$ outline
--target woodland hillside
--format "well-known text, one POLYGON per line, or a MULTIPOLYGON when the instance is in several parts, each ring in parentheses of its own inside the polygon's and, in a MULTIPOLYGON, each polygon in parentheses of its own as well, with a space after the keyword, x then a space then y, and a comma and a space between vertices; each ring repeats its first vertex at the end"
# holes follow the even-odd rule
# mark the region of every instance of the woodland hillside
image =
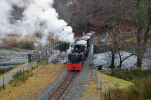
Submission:
MULTIPOLYGON (((76 35, 78 34, 82 34, 83 32, 87 32, 93 30, 97 33, 100 34, 102 34, 108 30, 112 30, 111 29, 110 21, 114 19, 115 15, 118 22, 118 26, 121 30, 128 31, 135 31, 136 29, 134 22, 136 22, 136 18, 135 13, 134 15, 136 9, 133 0, 55 0, 55 2, 54 6, 59 14, 60 18, 65 20, 68 24, 72 26, 74 31, 76 35)), ((147 9, 149 8, 149 0, 144 0, 143 3, 143 4, 146 10, 147 9)))

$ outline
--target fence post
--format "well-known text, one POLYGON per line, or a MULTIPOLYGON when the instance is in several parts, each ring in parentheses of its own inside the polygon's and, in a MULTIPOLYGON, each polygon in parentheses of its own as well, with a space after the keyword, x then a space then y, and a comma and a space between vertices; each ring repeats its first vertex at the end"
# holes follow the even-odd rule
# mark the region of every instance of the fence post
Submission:
POLYGON ((52 54, 52 40, 51 42, 51 56, 52 54))
POLYGON ((34 49, 34 59, 35 61, 36 59, 36 54, 35 53, 36 53, 34 49))
POLYGON ((47 48, 46 49, 46 61, 48 65, 48 59, 47 48))
POLYGON ((110 90, 109 92, 109 100, 110 100, 110 90))
POLYGON ((40 54, 38 49, 38 62, 40 62, 40 54))
POLYGON ((23 68, 23 81, 24 79, 24 66, 23 68))
POLYGON ((3 92, 4 90, 4 76, 3 78, 3 92))
POLYGON ((32 62, 31 61, 31 54, 29 52, 28 57, 28 63, 32 62))

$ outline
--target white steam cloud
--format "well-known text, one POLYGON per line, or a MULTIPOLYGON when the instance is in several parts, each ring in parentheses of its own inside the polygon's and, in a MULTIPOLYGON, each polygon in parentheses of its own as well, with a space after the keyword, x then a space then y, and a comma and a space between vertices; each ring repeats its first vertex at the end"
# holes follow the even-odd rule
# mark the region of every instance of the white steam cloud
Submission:
POLYGON ((74 41, 74 34, 72 31, 72 30, 71 26, 67 26, 67 24, 64 20, 60 19, 58 19, 58 14, 54 8, 53 9, 53 5, 54 1, 52 0, 0 0, 0 19, 1 17, 0 24, 0 36, 4 36, 8 34, 14 33, 20 35, 24 37, 28 35, 32 36, 33 35, 37 32, 39 32, 42 34, 43 44, 46 42, 47 38, 47 36, 51 36, 52 33, 53 35, 53 36, 58 38, 61 42, 62 41, 73 43, 74 41), (22 17, 20 18, 14 19, 14 16, 12 16, 12 11, 14 10, 13 5, 14 5, 17 7, 23 8, 22 17), (11 18, 13 22, 11 24, 11 18))

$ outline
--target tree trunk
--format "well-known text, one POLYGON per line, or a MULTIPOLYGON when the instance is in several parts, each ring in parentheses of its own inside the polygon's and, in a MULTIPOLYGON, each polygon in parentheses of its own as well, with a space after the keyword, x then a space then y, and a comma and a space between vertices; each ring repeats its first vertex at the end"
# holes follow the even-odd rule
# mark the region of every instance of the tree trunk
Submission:
POLYGON ((140 67, 141 69, 142 61, 141 57, 137 56, 137 67, 140 67))
POLYGON ((120 66, 119 64, 118 68, 121 68, 122 64, 121 53, 120 55, 120 50, 119 48, 118 52, 120 60, 120 66))
POLYGON ((140 67, 141 69, 141 64, 142 60, 141 62, 142 58, 141 60, 142 56, 142 53, 141 55, 142 50, 141 45, 141 32, 142 28, 140 27, 139 26, 137 33, 137 51, 136 49, 137 53, 136 51, 137 57, 137 67, 140 67))
POLYGON ((110 52, 112 53, 111 66, 110 64, 111 69, 114 69, 115 68, 114 63, 115 58, 115 54, 114 50, 110 52))

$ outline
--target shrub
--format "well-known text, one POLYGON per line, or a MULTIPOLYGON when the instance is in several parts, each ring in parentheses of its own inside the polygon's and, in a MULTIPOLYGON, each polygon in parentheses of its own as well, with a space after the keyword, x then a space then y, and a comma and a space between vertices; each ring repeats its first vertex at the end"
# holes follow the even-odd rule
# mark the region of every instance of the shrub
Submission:
POLYGON ((5 72, 4 69, 0 69, 0 75, 4 73, 5 72))
POLYGON ((139 70, 135 69, 137 70, 132 70, 131 72, 135 77, 139 78, 143 78, 147 77, 151 75, 151 70, 150 69, 148 70, 139 70))
POLYGON ((98 68, 98 70, 102 70, 102 65, 99 65, 98 68))
POLYGON ((13 76, 14 79, 17 80, 22 80, 21 76, 22 78, 22 71, 21 70, 19 71, 14 75, 13 76))
POLYGON ((34 47, 34 43, 29 41, 24 41, 22 47, 24 49, 33 49, 34 47))
POLYGON ((27 49, 34 49, 34 43, 30 41, 22 41, 10 40, 6 40, 5 38, 4 42, 4 46, 2 48, 6 49, 10 49, 14 48, 14 49, 18 48, 27 49))
POLYGON ((0 69, 0 75, 5 73, 13 69, 11 66, 10 68, 4 69, 0 69))
POLYGON ((28 70, 24 72, 20 71, 16 73, 13 77, 15 80, 20 80, 25 81, 30 77, 34 74, 33 73, 31 69, 30 71, 28 70))
POLYGON ((127 80, 131 80, 135 78, 140 78, 138 79, 143 78, 145 78, 151 75, 151 70, 132 70, 131 72, 128 70, 120 69, 116 69, 111 71, 111 76, 115 76, 114 77, 126 80, 129 79, 127 80))

